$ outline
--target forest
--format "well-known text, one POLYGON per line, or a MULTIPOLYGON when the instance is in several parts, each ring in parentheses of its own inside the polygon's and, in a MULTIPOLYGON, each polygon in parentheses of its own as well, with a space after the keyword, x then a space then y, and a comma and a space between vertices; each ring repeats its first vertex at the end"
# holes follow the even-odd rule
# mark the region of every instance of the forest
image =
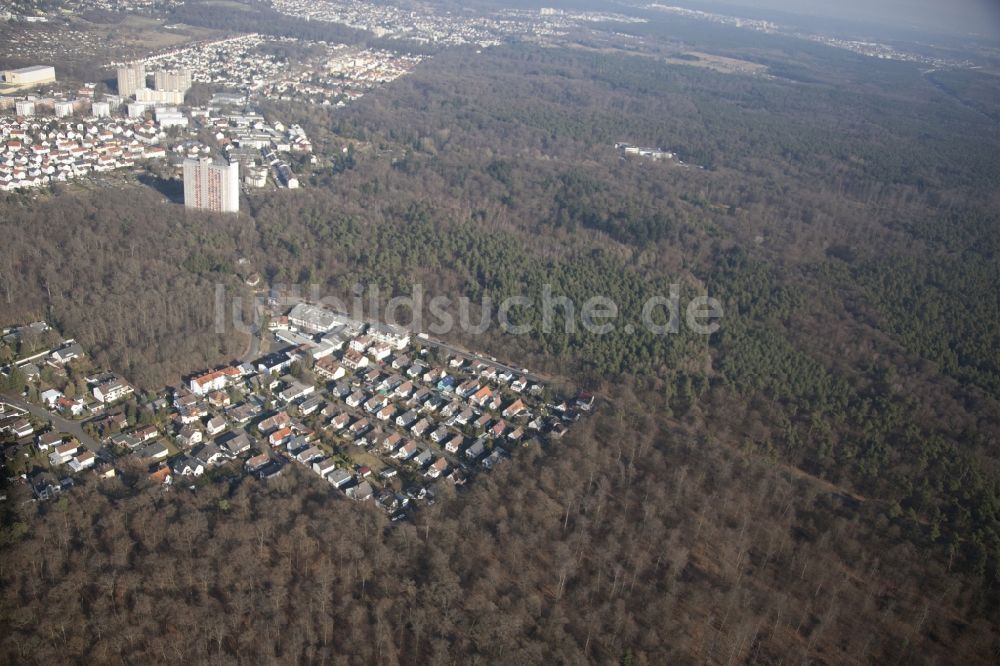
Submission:
MULTIPOLYGON (((724 304, 723 327, 712 336, 540 331, 519 338, 494 330, 463 342, 602 396, 598 414, 552 449, 523 451, 498 472, 398 525, 296 473, 265 486, 250 480, 162 492, 135 475, 82 487, 56 504, 3 506, 0 647, 9 662, 120 661, 415 663, 491 662, 754 663, 788 662, 995 663, 1000 656, 1000 482, 997 441, 1000 430, 1000 269, 996 266, 1000 130, 975 105, 998 85, 975 74, 928 80, 914 64, 879 62, 782 37, 734 38, 719 28, 697 28, 699 40, 724 55, 769 63, 771 77, 739 76, 632 55, 520 44, 491 50, 481 58, 461 49, 443 52, 397 82, 340 111, 272 103, 265 108, 304 126, 322 154, 351 146, 351 158, 314 172, 303 190, 245 194, 239 218, 189 214, 140 182, 92 184, 0 201, 0 296, 9 324, 45 317, 147 391, 244 353, 245 338, 214 332, 214 285, 240 293, 247 270, 276 283, 315 283, 342 298, 358 283, 378 283, 388 298, 419 282, 430 294, 532 298, 517 316, 538 323, 537 298, 546 284, 577 301, 599 294, 614 299, 629 322, 647 298, 679 283, 686 295, 710 293, 724 304), (691 166, 621 158, 617 141, 669 148, 691 166)), ((696 28, 681 23, 675 38, 691 39, 696 28)))

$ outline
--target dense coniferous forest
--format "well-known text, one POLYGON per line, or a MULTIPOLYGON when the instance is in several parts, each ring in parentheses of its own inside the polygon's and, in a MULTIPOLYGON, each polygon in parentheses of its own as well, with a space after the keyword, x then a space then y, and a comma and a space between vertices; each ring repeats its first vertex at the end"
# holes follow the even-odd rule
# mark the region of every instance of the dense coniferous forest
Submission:
POLYGON ((274 104, 264 108, 305 126, 320 152, 351 155, 313 173, 306 189, 245 195, 238 219, 188 214, 146 184, 80 187, 2 201, 0 295, 10 322, 46 317, 147 390, 244 353, 245 337, 214 332, 215 284, 238 294, 250 269, 274 283, 314 283, 343 298, 358 283, 378 283, 386 297, 420 283, 429 294, 532 298, 514 317, 535 331, 453 338, 601 395, 602 408, 557 446, 516 456, 513 463, 398 526, 299 473, 270 484, 215 482, 165 493, 134 477, 79 489, 57 505, 4 507, 2 651, 13 662, 142 660, 384 663, 525 662, 718 663, 824 662, 994 663, 1000 655, 1000 493, 997 440, 1000 429, 1000 274, 997 261, 1000 131, 982 107, 997 82, 976 73, 923 75, 917 65, 877 61, 803 42, 678 23, 678 37, 770 66, 770 77, 739 76, 643 56, 525 45, 441 53, 409 76, 339 112, 274 104), (714 335, 541 331, 538 299, 546 285, 578 302, 603 294, 620 304, 620 323, 635 322, 644 301, 677 283, 686 297, 707 292, 724 303, 723 327, 714 335), (614 142, 669 148, 689 166, 621 158, 614 142))

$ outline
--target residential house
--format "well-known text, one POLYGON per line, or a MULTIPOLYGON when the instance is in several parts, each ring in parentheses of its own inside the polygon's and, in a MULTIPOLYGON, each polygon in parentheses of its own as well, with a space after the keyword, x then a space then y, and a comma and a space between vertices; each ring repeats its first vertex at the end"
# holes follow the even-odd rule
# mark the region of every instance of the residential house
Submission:
POLYGON ((407 460, 417 454, 417 443, 411 440, 407 440, 393 455, 394 458, 403 460, 407 460))
POLYGON ((353 481, 353 476, 345 470, 337 469, 327 475, 326 477, 329 483, 336 488, 340 489, 347 485, 353 481))
POLYGON ((149 425, 137 429, 132 433, 138 443, 144 443, 156 439, 159 435, 159 431, 155 425, 149 425))
POLYGON ((403 428, 408 428, 411 424, 415 423, 418 418, 418 413, 412 409, 396 417, 396 425, 403 428))
POLYGON ((497 438, 502 436, 507 427, 506 423, 503 419, 499 420, 488 429, 487 433, 490 437, 497 438))
POLYGON ((346 400, 346 404, 350 407, 358 407, 365 399, 365 393, 359 390, 351 394, 346 400))
POLYGON ((79 445, 75 442, 67 442, 55 446, 53 451, 49 456, 49 460, 52 465, 59 465, 66 464, 79 450, 79 445))
POLYGON ((433 453, 428 449, 424 449, 413 458, 413 461, 418 467, 423 468, 431 464, 434 458, 433 453))
POLYGON ((470 379, 460 384, 456 390, 456 394, 462 398, 467 398, 474 395, 481 389, 478 381, 474 379, 470 379))
POLYGON ((64 397, 63 393, 55 389, 50 389, 41 393, 40 398, 43 403, 47 408, 52 409, 58 404, 59 399, 64 397))
POLYGON ((371 427, 370 423, 367 418, 362 418, 357 421, 350 426, 349 431, 352 435, 359 435, 364 433, 368 431, 371 427))
POLYGON ((279 394, 279 398, 286 403, 290 403, 303 398, 312 394, 315 390, 315 386, 304 384, 293 380, 288 387, 279 394))
POLYGON ((97 457, 93 451, 85 451, 76 455, 69 461, 69 467, 73 472, 75 474, 91 467, 97 462, 97 457))
POLYGON ((493 395, 492 390, 488 387, 482 387, 475 393, 469 399, 471 403, 477 406, 482 407, 492 400, 493 395))
POLYGON ((234 456, 242 454, 248 451, 251 447, 251 442, 248 436, 245 432, 241 432, 221 442, 221 446, 225 448, 230 454, 234 456))
POLYGON ((50 363, 61 366, 75 359, 83 357, 84 353, 80 344, 72 342, 52 352, 49 356, 50 363))
POLYGON ((389 403, 388 397, 380 394, 374 396, 364 403, 364 410, 370 413, 379 411, 389 403))
POLYGON ((447 459, 443 457, 439 457, 434 463, 432 463, 427 472, 427 476, 431 478, 437 478, 446 472, 449 466, 447 459))
POLYGON ((373 496, 373 490, 371 484, 366 481, 364 481, 356 486, 348 488, 345 492, 348 497, 357 501, 367 501, 373 496))
POLYGON ((306 450, 311 447, 310 446, 308 439, 302 436, 296 436, 287 440, 285 444, 287 452, 293 457, 306 450))
POLYGON ((154 442, 139 450, 136 455, 141 459, 154 460, 162 460, 166 458, 169 452, 166 446, 159 442, 154 442))
POLYGON ((62 397, 57 400, 56 407, 63 412, 68 412, 73 416, 80 416, 83 414, 86 404, 82 397, 72 400, 62 397))
POLYGON ((299 413, 303 416, 307 416, 317 411, 324 403, 323 399, 319 396, 313 396, 308 398, 299 405, 299 413))
POLYGON ((349 344, 349 349, 363 354, 373 343, 372 339, 366 335, 362 335, 351 340, 349 344))
POLYGON ((258 429, 263 433, 268 433, 274 430, 288 426, 291 420, 288 414, 282 411, 275 414, 274 415, 263 420, 258 425, 258 429))
POLYGON ((381 361, 388 357, 392 352, 392 348, 389 344, 382 342, 373 344, 368 350, 368 353, 376 362, 381 361))
POLYGON ((255 472, 269 463, 271 459, 268 453, 264 452, 248 459, 245 464, 246 469, 251 473, 255 472))
POLYGON ((341 361, 343 366, 353 371, 366 367, 369 362, 368 357, 361 353, 353 349, 350 349, 345 352, 341 361))
POLYGON ((292 436, 292 430, 288 427, 283 427, 271 433, 269 437, 269 442, 272 447, 280 446, 286 443, 292 436))
POLYGON ((206 468, 223 464, 227 461, 232 459, 233 455, 226 449, 213 442, 202 446, 198 451, 193 454, 195 458, 203 463, 206 468))
POLYGON ((203 462, 190 456, 182 455, 171 461, 170 466, 173 474, 177 476, 184 476, 199 477, 205 472, 205 466, 203 462))
POLYGON ((206 373, 193 378, 189 381, 189 389, 194 395, 201 396, 226 388, 231 382, 237 379, 241 376, 240 370, 234 366, 206 373))
POLYGON ((271 374, 282 372, 291 367, 294 361, 288 353, 284 351, 280 351, 267 355, 256 362, 257 371, 262 373, 271 374))
POLYGON ((419 437, 423 435, 427 431, 431 424, 426 418, 419 420, 412 426, 410 430, 413 435, 419 437))
POLYGON ((442 368, 436 367, 429 370, 423 374, 422 379, 425 384, 435 384, 439 381, 448 376, 446 371, 442 368))
POLYGON ((185 448, 189 448, 202 442, 204 438, 202 431, 196 428, 192 425, 187 425, 182 427, 176 438, 178 446, 185 448))
POLYGON ((507 406, 502 412, 502 416, 505 418, 512 418, 523 412, 526 408, 526 406, 522 399, 519 398, 507 406))
POLYGON ((475 460, 481 457, 486 451, 486 442, 485 437, 479 437, 465 452, 465 456, 471 460, 475 460))
POLYGON ((394 350, 401 350, 410 344, 410 335, 408 331, 402 327, 389 324, 376 323, 371 325, 368 330, 368 336, 375 341, 389 344, 394 350))
POLYGON ((491 469, 504 458, 504 451, 499 447, 497 447, 482 462, 483 467, 487 469, 491 469))
POLYGON ((450 453, 457 453, 464 442, 463 436, 459 434, 454 434, 444 445, 444 449, 450 453))
POLYGON ((476 413, 470 408, 466 407, 461 412, 454 416, 454 422, 458 424, 463 426, 469 422, 476 413))
POLYGON ((315 461, 312 464, 313 471, 321 477, 325 477, 330 473, 336 469, 336 463, 331 459, 328 458, 315 461))
POLYGON ((31 485, 33 494, 35 498, 41 501, 52 499, 60 494, 62 490, 62 484, 56 481, 55 477, 47 472, 41 472, 31 477, 31 485))
POLYGON ((223 390, 217 390, 208 394, 207 399, 210 406, 220 409, 222 409, 230 406, 232 401, 229 393, 223 390))
POLYGON ((324 357, 316 362, 313 369, 315 374, 319 377, 329 381, 335 381, 345 376, 346 371, 339 362, 329 357, 324 357))
POLYGON ((63 439, 60 433, 54 431, 50 431, 39 435, 36 439, 37 448, 41 451, 47 451, 50 447, 54 447, 60 445, 63 439))
POLYGON ((394 452, 399 445, 403 442, 403 437, 397 433, 391 433, 382 440, 380 447, 383 451, 383 452, 390 453, 394 452))
POLYGON ((323 458, 324 454, 320 448, 314 445, 307 448, 297 454, 296 458, 300 463, 308 465, 314 461, 323 458))
POLYGON ((124 398, 133 393, 133 388, 123 379, 119 377, 114 377, 95 386, 92 391, 95 398, 102 403, 111 403, 124 398))
POLYGON ((332 430, 337 431, 342 429, 348 425, 351 420, 351 416, 346 413, 342 413, 332 418, 328 425, 332 430))
POLYGON ((206 431, 209 436, 213 437, 221 433, 226 430, 227 426, 225 419, 219 416, 217 416, 208 420, 206 424, 206 431))

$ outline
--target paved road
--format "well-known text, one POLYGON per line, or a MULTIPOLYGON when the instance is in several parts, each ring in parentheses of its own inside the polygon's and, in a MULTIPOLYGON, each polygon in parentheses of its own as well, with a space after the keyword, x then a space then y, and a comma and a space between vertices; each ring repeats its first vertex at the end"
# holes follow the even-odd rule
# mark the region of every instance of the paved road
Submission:
POLYGON ((1 396, 5 402, 25 410, 38 417, 49 420, 56 431, 69 433, 78 439, 86 448, 99 455, 106 454, 102 446, 82 429, 82 422, 69 420, 51 412, 41 406, 29 403, 19 396, 5 393, 1 396))

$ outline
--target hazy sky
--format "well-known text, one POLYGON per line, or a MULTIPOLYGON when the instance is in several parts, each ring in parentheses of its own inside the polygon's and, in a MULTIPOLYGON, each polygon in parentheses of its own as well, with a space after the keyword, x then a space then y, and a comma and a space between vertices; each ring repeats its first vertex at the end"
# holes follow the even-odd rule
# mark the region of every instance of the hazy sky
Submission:
MULTIPOLYGON (((703 0, 714 4, 775 10, 796 14, 804 14, 864 22, 872 22, 900 26, 910 26, 928 30, 956 33, 973 33, 1000 37, 1000 0, 703 0)), ((687 4, 682 0, 677 0, 677 4, 683 6, 687 4)))

